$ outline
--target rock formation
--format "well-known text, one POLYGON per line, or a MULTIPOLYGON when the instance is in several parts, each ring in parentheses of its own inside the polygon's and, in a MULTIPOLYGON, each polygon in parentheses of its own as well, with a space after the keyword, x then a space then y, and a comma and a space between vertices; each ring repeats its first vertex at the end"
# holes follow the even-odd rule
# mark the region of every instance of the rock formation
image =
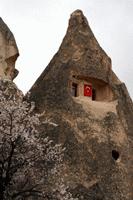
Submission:
POLYGON ((14 37, 12 33, 8 27, 3 21, 1 17, 0 20, 0 77, 5 78, 12 80, 13 79, 17 76, 18 72, 15 68, 15 63, 17 58, 19 54, 18 50, 14 37))
POLYGON ((133 117, 133 105, 127 90, 125 84, 120 81, 112 70, 111 60, 99 45, 88 24, 88 23, 81 10, 76 10, 71 16, 66 34, 58 51, 42 74, 37 80, 31 89, 31 100, 34 100, 36 104, 36 111, 39 112, 45 111, 48 117, 52 119, 58 126, 54 128, 50 126, 42 126, 42 131, 44 131, 57 142, 61 143, 66 147, 65 158, 65 168, 63 172, 65 176, 65 180, 69 183, 74 196, 84 200, 130 200, 133 198, 132 193, 133 190, 132 179, 133 172, 131 168, 133 163, 132 153, 133 117), (91 90, 87 93, 87 89, 91 90))

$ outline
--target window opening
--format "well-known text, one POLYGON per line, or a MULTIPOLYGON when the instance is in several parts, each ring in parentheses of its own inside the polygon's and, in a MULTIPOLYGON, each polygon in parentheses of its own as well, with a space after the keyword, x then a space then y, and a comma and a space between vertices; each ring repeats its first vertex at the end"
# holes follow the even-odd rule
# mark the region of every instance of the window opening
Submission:
POLYGON ((115 150, 112 150, 112 156, 114 160, 118 160, 119 156, 119 152, 115 150))
POLYGON ((96 100, 96 91, 93 87, 92 92, 92 99, 93 101, 96 100))
POLYGON ((72 96, 77 97, 77 89, 78 85, 76 83, 72 83, 72 96))

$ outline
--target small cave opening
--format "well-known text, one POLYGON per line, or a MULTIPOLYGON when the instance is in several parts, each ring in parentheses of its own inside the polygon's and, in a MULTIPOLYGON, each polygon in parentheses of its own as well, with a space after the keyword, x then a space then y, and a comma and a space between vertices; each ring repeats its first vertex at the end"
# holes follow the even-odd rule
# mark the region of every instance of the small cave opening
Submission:
POLYGON ((116 150, 112 150, 112 157, 115 161, 119 159, 119 155, 120 156, 118 151, 116 150))

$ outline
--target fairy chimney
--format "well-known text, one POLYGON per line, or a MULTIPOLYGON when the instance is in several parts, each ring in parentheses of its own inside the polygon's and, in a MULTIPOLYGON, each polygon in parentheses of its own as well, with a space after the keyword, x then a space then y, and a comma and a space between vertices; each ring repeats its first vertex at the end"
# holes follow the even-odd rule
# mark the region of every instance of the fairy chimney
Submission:
POLYGON ((65 180, 71 187, 71 191, 75 197, 84 200, 129 200, 133 199, 132 193, 133 189, 133 179, 132 181, 133 172, 131 167, 133 164, 133 159, 131 150, 133 146, 132 144, 133 126, 132 120, 133 118, 133 104, 126 88, 125 84, 120 81, 112 70, 111 60, 100 46, 90 28, 86 18, 80 10, 76 10, 70 17, 69 24, 67 32, 59 49, 47 67, 30 90, 31 94, 31 100, 35 101, 36 105, 36 111, 41 112, 45 110, 46 115, 58 126, 44 125, 41 127, 44 132, 55 141, 64 145, 66 149, 64 158, 65 166, 63 173, 65 180))
POLYGON ((15 63, 19 54, 15 39, 12 33, 8 27, 0 17, 0 77, 12 80, 17 76, 18 72, 15 68, 15 63))

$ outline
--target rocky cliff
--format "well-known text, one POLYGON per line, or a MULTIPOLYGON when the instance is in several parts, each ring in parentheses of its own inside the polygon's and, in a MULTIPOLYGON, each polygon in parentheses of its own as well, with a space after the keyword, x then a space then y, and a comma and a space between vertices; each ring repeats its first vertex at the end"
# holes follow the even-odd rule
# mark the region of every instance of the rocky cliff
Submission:
POLYGON ((12 33, 8 27, 0 17, 0 77, 3 78, 7 78, 11 80, 15 78, 17 76, 18 72, 15 68, 15 63, 19 54, 15 39, 12 33))
POLYGON ((84 200, 130 200, 133 198, 132 193, 133 189, 132 181, 133 172, 131 167, 133 163, 132 152, 133 122, 132 124, 133 114, 133 105, 125 85, 117 77, 112 70, 111 60, 103 50, 98 43, 88 24, 87 20, 81 11, 77 10, 71 15, 67 32, 58 51, 49 64, 30 90, 31 94, 31 100, 36 101, 36 111, 39 112, 45 111, 48 117, 59 126, 55 128, 49 126, 42 126, 42 132, 45 132, 57 142, 61 143, 66 147, 65 158, 65 168, 63 172, 66 181, 71 186, 71 190, 74 196, 84 200), (90 83, 96 90, 96 96, 93 100, 83 95, 82 90, 83 83, 90 83), (77 94, 72 97, 72 91, 73 83, 77 85, 77 94))

